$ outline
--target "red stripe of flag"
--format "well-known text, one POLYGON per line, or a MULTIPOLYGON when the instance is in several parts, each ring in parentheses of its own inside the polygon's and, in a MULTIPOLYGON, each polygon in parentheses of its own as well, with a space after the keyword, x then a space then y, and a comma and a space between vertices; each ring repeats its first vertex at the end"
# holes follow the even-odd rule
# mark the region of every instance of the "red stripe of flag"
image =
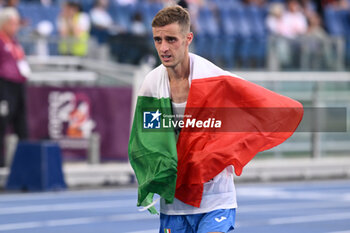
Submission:
MULTIPOLYGON (((192 108, 203 109, 203 111, 198 111, 191 113, 193 118, 199 119, 206 118, 200 115, 205 113, 205 108, 283 108, 287 111, 248 111, 243 114, 232 114, 231 120, 249 128, 254 127, 257 131, 245 132, 219 132, 199 131, 195 132, 181 131, 177 144, 178 160, 178 173, 175 197, 188 204, 194 206, 199 207, 201 202, 203 190, 203 184, 213 178, 229 165, 234 165, 236 175, 240 175, 244 166, 259 152, 269 149, 280 144, 293 134, 302 119, 303 113, 302 105, 298 102, 287 97, 283 96, 247 81, 229 76, 221 76, 217 77, 193 80, 191 86, 187 102, 187 109, 192 108), (266 128, 271 128, 270 125, 274 125, 272 132, 266 132, 266 128), (286 124, 290 130, 285 132, 286 124)), ((189 115, 187 111, 184 115, 189 115)))

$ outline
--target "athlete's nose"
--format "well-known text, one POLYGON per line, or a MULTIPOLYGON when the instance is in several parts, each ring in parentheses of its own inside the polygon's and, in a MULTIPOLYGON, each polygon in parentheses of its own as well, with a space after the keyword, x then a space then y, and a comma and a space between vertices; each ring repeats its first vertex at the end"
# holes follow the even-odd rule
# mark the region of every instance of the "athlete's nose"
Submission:
POLYGON ((169 49, 168 44, 166 42, 162 42, 160 46, 160 51, 163 53, 168 51, 169 49))

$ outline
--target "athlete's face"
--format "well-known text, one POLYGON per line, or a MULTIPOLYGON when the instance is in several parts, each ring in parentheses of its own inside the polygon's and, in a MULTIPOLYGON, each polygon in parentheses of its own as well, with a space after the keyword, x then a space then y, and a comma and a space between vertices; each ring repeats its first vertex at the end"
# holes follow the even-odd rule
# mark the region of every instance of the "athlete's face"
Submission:
POLYGON ((178 23, 173 23, 168 25, 160 27, 153 27, 152 29, 155 46, 162 63, 166 67, 175 67, 183 62, 185 57, 188 52, 188 48, 193 38, 193 34, 184 32, 178 23))

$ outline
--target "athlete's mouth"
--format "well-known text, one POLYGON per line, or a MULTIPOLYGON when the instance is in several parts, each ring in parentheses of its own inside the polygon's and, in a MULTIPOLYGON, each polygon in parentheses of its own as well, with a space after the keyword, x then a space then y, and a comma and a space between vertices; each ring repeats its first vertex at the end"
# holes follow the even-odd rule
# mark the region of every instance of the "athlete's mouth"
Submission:
POLYGON ((162 55, 161 57, 164 59, 168 59, 171 58, 171 55, 162 55))

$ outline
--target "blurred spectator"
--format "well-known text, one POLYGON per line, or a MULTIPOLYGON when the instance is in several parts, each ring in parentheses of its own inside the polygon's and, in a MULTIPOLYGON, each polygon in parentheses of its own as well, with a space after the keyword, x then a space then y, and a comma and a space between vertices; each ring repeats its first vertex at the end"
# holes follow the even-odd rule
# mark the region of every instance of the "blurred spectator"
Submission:
POLYGON ((267 19, 267 26, 271 33, 272 32, 274 36, 270 38, 269 47, 269 57, 270 69, 278 69, 276 64, 279 63, 286 68, 291 68, 297 66, 299 62, 298 57, 300 50, 300 37, 306 34, 307 30, 307 21, 306 16, 302 13, 301 8, 297 0, 288 0, 287 4, 287 8, 285 11, 280 4, 276 5, 276 4, 271 5, 270 14, 267 19), (272 62, 276 65, 271 65, 272 62))
POLYGON ((131 27, 131 33, 133 34, 142 36, 147 34, 147 29, 143 21, 142 14, 140 12, 136 12, 134 16, 133 17, 131 27))
POLYGON ((121 33, 113 38, 111 42, 112 44, 112 53, 116 58, 118 62, 124 63, 128 63, 132 64, 137 65, 147 60, 153 53, 152 46, 150 46, 149 35, 146 27, 144 23, 143 16, 140 11, 136 11, 133 16, 130 26, 129 32, 125 33, 121 33))
POLYGON ((317 11, 316 6, 314 2, 310 0, 300 0, 300 2, 301 10, 308 20, 312 17, 313 17, 314 13, 317 11))
POLYGON ((79 56, 83 56, 87 55, 88 49, 88 45, 90 26, 90 21, 89 16, 85 13, 81 11, 81 7, 78 3, 72 2, 67 2, 63 4, 62 11, 58 19, 57 25, 60 36, 59 49, 60 54, 65 55, 79 56))
POLYGON ((94 7, 90 10, 91 26, 91 34, 93 38, 97 43, 93 43, 90 47, 92 49, 90 53, 92 57, 105 60, 109 59, 108 53, 109 53, 108 43, 108 39, 110 35, 110 31, 113 26, 113 20, 108 12, 109 0, 96 0, 94 7))
POLYGON ((326 32, 325 31, 321 26, 321 20, 317 13, 313 13, 315 14, 310 15, 309 27, 308 28, 307 35, 312 35, 316 37, 317 38, 326 38, 327 36, 326 32))
POLYGON ((307 31, 307 21, 306 16, 302 13, 301 8, 297 0, 288 0, 287 5, 287 11, 284 13, 283 18, 286 29, 285 30, 283 36, 290 38, 295 38, 306 33, 307 31))
POLYGON ((4 157, 3 153, 5 132, 8 125, 12 125, 14 131, 20 139, 24 139, 28 137, 26 118, 25 87, 26 79, 30 73, 30 69, 28 64, 25 60, 25 55, 23 50, 19 43, 16 42, 15 38, 20 26, 20 17, 16 9, 12 7, 8 7, 1 9, 0 14, 0 166, 4 166, 4 157))
POLYGON ((205 6, 205 0, 187 0, 188 8, 189 14, 190 12, 191 21, 192 25, 191 26, 191 30, 196 34, 197 32, 197 28, 199 31, 199 22, 198 17, 199 19, 199 13, 200 9, 204 4, 205 6))
POLYGON ((281 66, 286 66, 290 64, 291 51, 290 50, 289 42, 285 35, 287 35, 287 29, 283 15, 284 13, 284 6, 280 3, 275 3, 270 6, 270 11, 268 16, 266 20, 267 27, 270 33, 271 33, 269 47, 270 56, 269 57, 269 63, 270 67, 272 62, 274 67, 269 69, 279 69, 279 64, 275 64, 278 62, 281 66))
POLYGON ((113 25, 113 20, 109 13, 108 12, 109 1, 107 0, 96 0, 95 3, 94 7, 91 9, 90 14, 92 27, 95 27, 100 29, 107 30, 113 25))
POLYGON ((286 32, 287 28, 285 26, 285 22, 283 17, 284 11, 284 6, 280 3, 275 3, 270 6, 270 12, 266 20, 266 23, 268 28, 271 33, 278 35, 285 35, 288 33, 286 32))
POLYGON ((302 58, 301 65, 302 70, 320 70, 330 68, 331 64, 331 48, 330 39, 326 32, 322 26, 321 20, 318 14, 316 13, 309 16, 309 25, 308 30, 302 41, 301 60, 302 58))

